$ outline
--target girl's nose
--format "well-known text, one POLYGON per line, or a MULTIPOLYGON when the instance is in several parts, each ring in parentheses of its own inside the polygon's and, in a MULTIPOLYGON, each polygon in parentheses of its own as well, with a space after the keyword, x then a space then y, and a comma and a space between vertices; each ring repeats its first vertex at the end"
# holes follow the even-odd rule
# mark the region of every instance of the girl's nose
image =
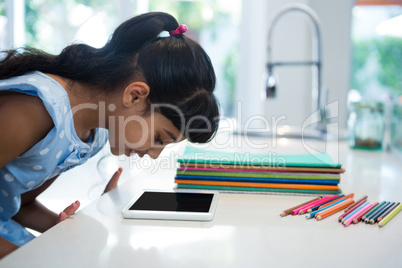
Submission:
POLYGON ((156 159, 161 153, 163 149, 164 148, 153 148, 149 150, 145 153, 148 154, 152 159, 156 159))

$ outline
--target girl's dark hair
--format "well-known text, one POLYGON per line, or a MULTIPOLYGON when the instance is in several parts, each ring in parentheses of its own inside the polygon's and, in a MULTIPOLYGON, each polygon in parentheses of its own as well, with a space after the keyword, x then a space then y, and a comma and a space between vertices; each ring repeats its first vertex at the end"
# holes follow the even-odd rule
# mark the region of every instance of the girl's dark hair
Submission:
POLYGON ((121 24, 115 31, 104 47, 97 49, 85 44, 73 44, 67 47, 58 55, 52 55, 37 49, 29 48, 5 51, 5 57, 0 63, 0 80, 21 75, 35 70, 56 75, 89 85, 95 90, 101 90, 106 93, 112 93, 124 88, 136 77, 143 77, 150 88, 149 99, 152 105, 156 105, 161 113, 170 120, 185 136, 190 142, 206 142, 210 140, 217 130, 219 113, 217 101, 213 94, 216 78, 210 59, 200 45, 182 34, 178 34, 168 37, 157 37, 162 32, 175 30, 179 26, 175 18, 168 14, 159 12, 153 12, 134 17, 121 24))

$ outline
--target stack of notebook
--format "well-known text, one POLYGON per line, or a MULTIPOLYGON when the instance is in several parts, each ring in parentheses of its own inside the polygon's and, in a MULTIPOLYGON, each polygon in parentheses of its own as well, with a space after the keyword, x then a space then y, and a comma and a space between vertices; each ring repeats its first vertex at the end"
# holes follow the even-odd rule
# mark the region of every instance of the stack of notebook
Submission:
POLYGON ((340 181, 340 174, 344 172, 339 163, 335 163, 328 154, 285 155, 269 154, 257 154, 233 153, 214 151, 210 151, 187 147, 182 157, 178 159, 180 166, 177 170, 175 181, 178 188, 199 189, 215 190, 228 192, 281 193, 304 194, 335 194, 341 192, 338 185, 340 181))

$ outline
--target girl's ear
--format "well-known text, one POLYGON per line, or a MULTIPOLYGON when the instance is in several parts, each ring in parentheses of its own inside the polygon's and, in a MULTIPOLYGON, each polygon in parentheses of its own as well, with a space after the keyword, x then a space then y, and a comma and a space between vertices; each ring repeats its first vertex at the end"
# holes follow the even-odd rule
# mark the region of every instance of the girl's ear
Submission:
POLYGON ((141 82, 133 82, 126 87, 123 93, 122 102, 123 106, 128 108, 134 106, 136 106, 141 105, 139 106, 147 105, 147 98, 149 95, 150 90, 149 86, 145 83, 141 82))

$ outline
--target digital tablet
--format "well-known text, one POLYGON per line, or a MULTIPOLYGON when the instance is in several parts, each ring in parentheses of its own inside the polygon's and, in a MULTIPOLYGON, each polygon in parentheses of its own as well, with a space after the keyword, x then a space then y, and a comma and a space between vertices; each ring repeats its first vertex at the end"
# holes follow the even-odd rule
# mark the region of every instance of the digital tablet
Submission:
POLYGON ((177 220, 204 221, 208 221, 213 220, 217 204, 219 194, 218 192, 206 191, 172 190, 144 190, 131 201, 122 211, 123 218, 144 219, 177 220))

